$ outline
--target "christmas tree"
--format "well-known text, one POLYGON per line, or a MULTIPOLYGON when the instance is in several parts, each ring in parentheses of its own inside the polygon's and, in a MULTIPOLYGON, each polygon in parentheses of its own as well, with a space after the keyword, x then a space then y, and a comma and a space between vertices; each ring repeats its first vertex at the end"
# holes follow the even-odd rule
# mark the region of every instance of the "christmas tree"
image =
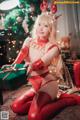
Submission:
MULTIPOLYGON (((8 40, 7 49, 7 54, 8 62, 10 63, 14 61, 21 48, 22 45, 26 37, 28 37, 30 35, 32 28, 33 25, 37 16, 38 15, 39 15, 41 11, 40 12, 40 8, 41 0, 19 0, 19 4, 14 8, 13 9, 6 11, 8 12, 4 11, 5 12, 4 23, 5 30, 7 31, 7 42, 8 40)), ((5 0, 0 1, 2 2, 5 0)), ((6 0, 5 1, 6 3, 6 0)))
MULTIPOLYGON (((7 42, 8 40, 7 49, 7 56, 9 63, 13 62, 15 59, 20 50, 23 43, 26 37, 30 36, 32 28, 37 16, 38 15, 42 12, 44 12, 48 10, 52 12, 53 14, 56 13, 57 9, 56 5, 55 4, 54 5, 52 0, 18 0, 19 1, 19 2, 16 7, 12 9, 7 11, 8 12, 4 11, 6 14, 4 18, 4 25, 5 29, 7 32, 7 42)), ((12 0, 7 1, 5 0, 5 2, 9 2, 13 1, 12 3, 12 5, 14 1, 16 2, 17 0, 12 0)))

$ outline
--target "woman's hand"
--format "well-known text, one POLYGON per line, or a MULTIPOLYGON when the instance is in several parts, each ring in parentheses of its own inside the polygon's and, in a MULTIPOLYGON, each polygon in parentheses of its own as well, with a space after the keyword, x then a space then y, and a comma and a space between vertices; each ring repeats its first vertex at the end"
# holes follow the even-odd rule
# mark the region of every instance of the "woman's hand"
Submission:
POLYGON ((32 70, 39 70, 44 68, 44 62, 40 59, 36 61, 32 64, 32 70))
POLYGON ((14 70, 16 66, 16 64, 5 64, 7 65, 3 65, 1 68, 1 69, 10 70, 14 70))
POLYGON ((11 67, 11 65, 7 64, 5 65, 4 65, 0 68, 3 69, 7 69, 11 67))

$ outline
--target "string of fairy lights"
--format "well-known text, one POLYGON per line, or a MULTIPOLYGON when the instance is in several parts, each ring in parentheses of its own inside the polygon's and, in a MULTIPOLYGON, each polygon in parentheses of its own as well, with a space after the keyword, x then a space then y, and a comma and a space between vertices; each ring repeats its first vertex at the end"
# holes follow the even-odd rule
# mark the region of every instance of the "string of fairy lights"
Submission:
POLYGON ((3 22, 2 22, 4 25, 5 29, 7 29, 7 36, 9 37, 6 37, 7 44, 5 45, 4 46, 8 45, 7 46, 6 49, 4 48, 3 47, 2 45, 0 45, 0 49, 4 49, 2 51, 0 51, 0 57, 4 56, 4 51, 7 51, 7 55, 8 63, 12 63, 15 59, 21 48, 24 41, 27 36, 27 23, 28 25, 29 33, 28 33, 29 35, 31 28, 32 30, 32 26, 35 20, 36 16, 39 12, 37 11, 40 11, 39 4, 38 0, 34 0, 34 3, 33 0, 29 1, 30 0, 25 1, 27 0, 9 0, 10 1, 3 0, 2 4, 1 2, 0 5, 1 7, 0 8, 3 12, 1 14, 1 18, 3 18, 3 22), (11 10, 11 6, 7 5, 5 5, 11 3, 11 2, 15 4, 15 1, 18 1, 19 3, 16 2, 15 8, 13 10, 14 5, 13 7, 13 4, 10 5, 12 5, 12 9, 11 10), (8 6, 8 8, 6 7, 8 6), (17 5, 17 9, 16 7, 17 5), (8 13, 7 10, 8 9, 8 13), (5 9, 6 11, 4 11, 5 9), (35 10, 36 9, 38 10, 35 10), (6 13, 7 12, 7 15, 6 13))
POLYGON ((8 54, 7 53, 8 61, 10 63, 13 62, 18 54, 23 43, 23 41, 21 40, 18 41, 18 44, 17 41, 14 39, 14 40, 10 40, 8 41, 8 46, 7 46, 7 49, 8 49, 8 54), (13 51, 13 54, 12 54, 12 51, 13 51), (14 54, 14 55, 13 55, 14 54))
POLYGON ((4 34, 2 34, 4 31, 0 34, 0 62, 2 62, 3 59, 7 58, 7 61, 8 63, 12 63, 15 59, 20 50, 23 43, 23 39, 21 39, 17 41, 16 38, 14 39, 14 35, 10 32, 8 30, 6 34, 4 33, 4 34), (7 34, 7 35, 6 35, 7 34), (2 59, 1 59, 2 58, 2 59))

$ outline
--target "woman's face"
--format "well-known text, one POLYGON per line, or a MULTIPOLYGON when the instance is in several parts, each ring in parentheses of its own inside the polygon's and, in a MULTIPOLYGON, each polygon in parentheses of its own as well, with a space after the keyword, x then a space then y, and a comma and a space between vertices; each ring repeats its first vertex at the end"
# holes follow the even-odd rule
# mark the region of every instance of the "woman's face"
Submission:
POLYGON ((36 33, 39 39, 48 39, 50 33, 50 29, 49 24, 45 21, 39 21, 37 27, 36 33))

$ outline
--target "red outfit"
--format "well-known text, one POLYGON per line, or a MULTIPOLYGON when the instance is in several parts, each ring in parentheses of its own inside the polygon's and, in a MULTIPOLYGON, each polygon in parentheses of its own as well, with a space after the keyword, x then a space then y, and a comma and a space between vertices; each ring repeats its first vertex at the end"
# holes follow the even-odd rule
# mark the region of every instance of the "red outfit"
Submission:
POLYGON ((77 105, 75 104, 80 104, 80 96, 75 95, 71 95, 67 94, 66 93, 61 95, 60 98, 54 101, 51 101, 50 95, 49 97, 48 95, 44 93, 39 93, 42 94, 42 98, 38 97, 39 99, 36 99, 36 95, 34 98, 31 105, 30 110, 28 114, 28 120, 49 120, 55 116, 56 114, 57 113, 64 108, 68 106, 77 105), (39 100, 39 102, 37 101, 39 100))
POLYGON ((58 46, 47 41, 48 40, 42 41, 36 41, 28 40, 24 42, 22 49, 19 55, 15 61, 14 63, 20 63, 24 58, 26 62, 30 67, 28 70, 28 71, 31 75, 31 79, 30 77, 29 80, 32 84, 33 88, 33 91, 31 88, 31 90, 26 92, 20 97, 15 100, 11 106, 12 110, 16 113, 21 114, 26 113, 24 112, 28 113, 28 120, 49 120, 51 116, 52 118, 57 110, 58 111, 63 108, 67 106, 76 104, 80 104, 80 97, 75 95, 62 94, 59 99, 57 99, 58 89, 58 84, 57 80, 62 78, 60 70, 61 70, 62 66, 62 65, 60 62, 60 52, 58 46), (53 69, 54 68, 52 72, 53 72, 53 76, 49 68, 53 58, 54 67, 53 65, 53 69), (24 53, 23 51, 24 48, 24 53))

